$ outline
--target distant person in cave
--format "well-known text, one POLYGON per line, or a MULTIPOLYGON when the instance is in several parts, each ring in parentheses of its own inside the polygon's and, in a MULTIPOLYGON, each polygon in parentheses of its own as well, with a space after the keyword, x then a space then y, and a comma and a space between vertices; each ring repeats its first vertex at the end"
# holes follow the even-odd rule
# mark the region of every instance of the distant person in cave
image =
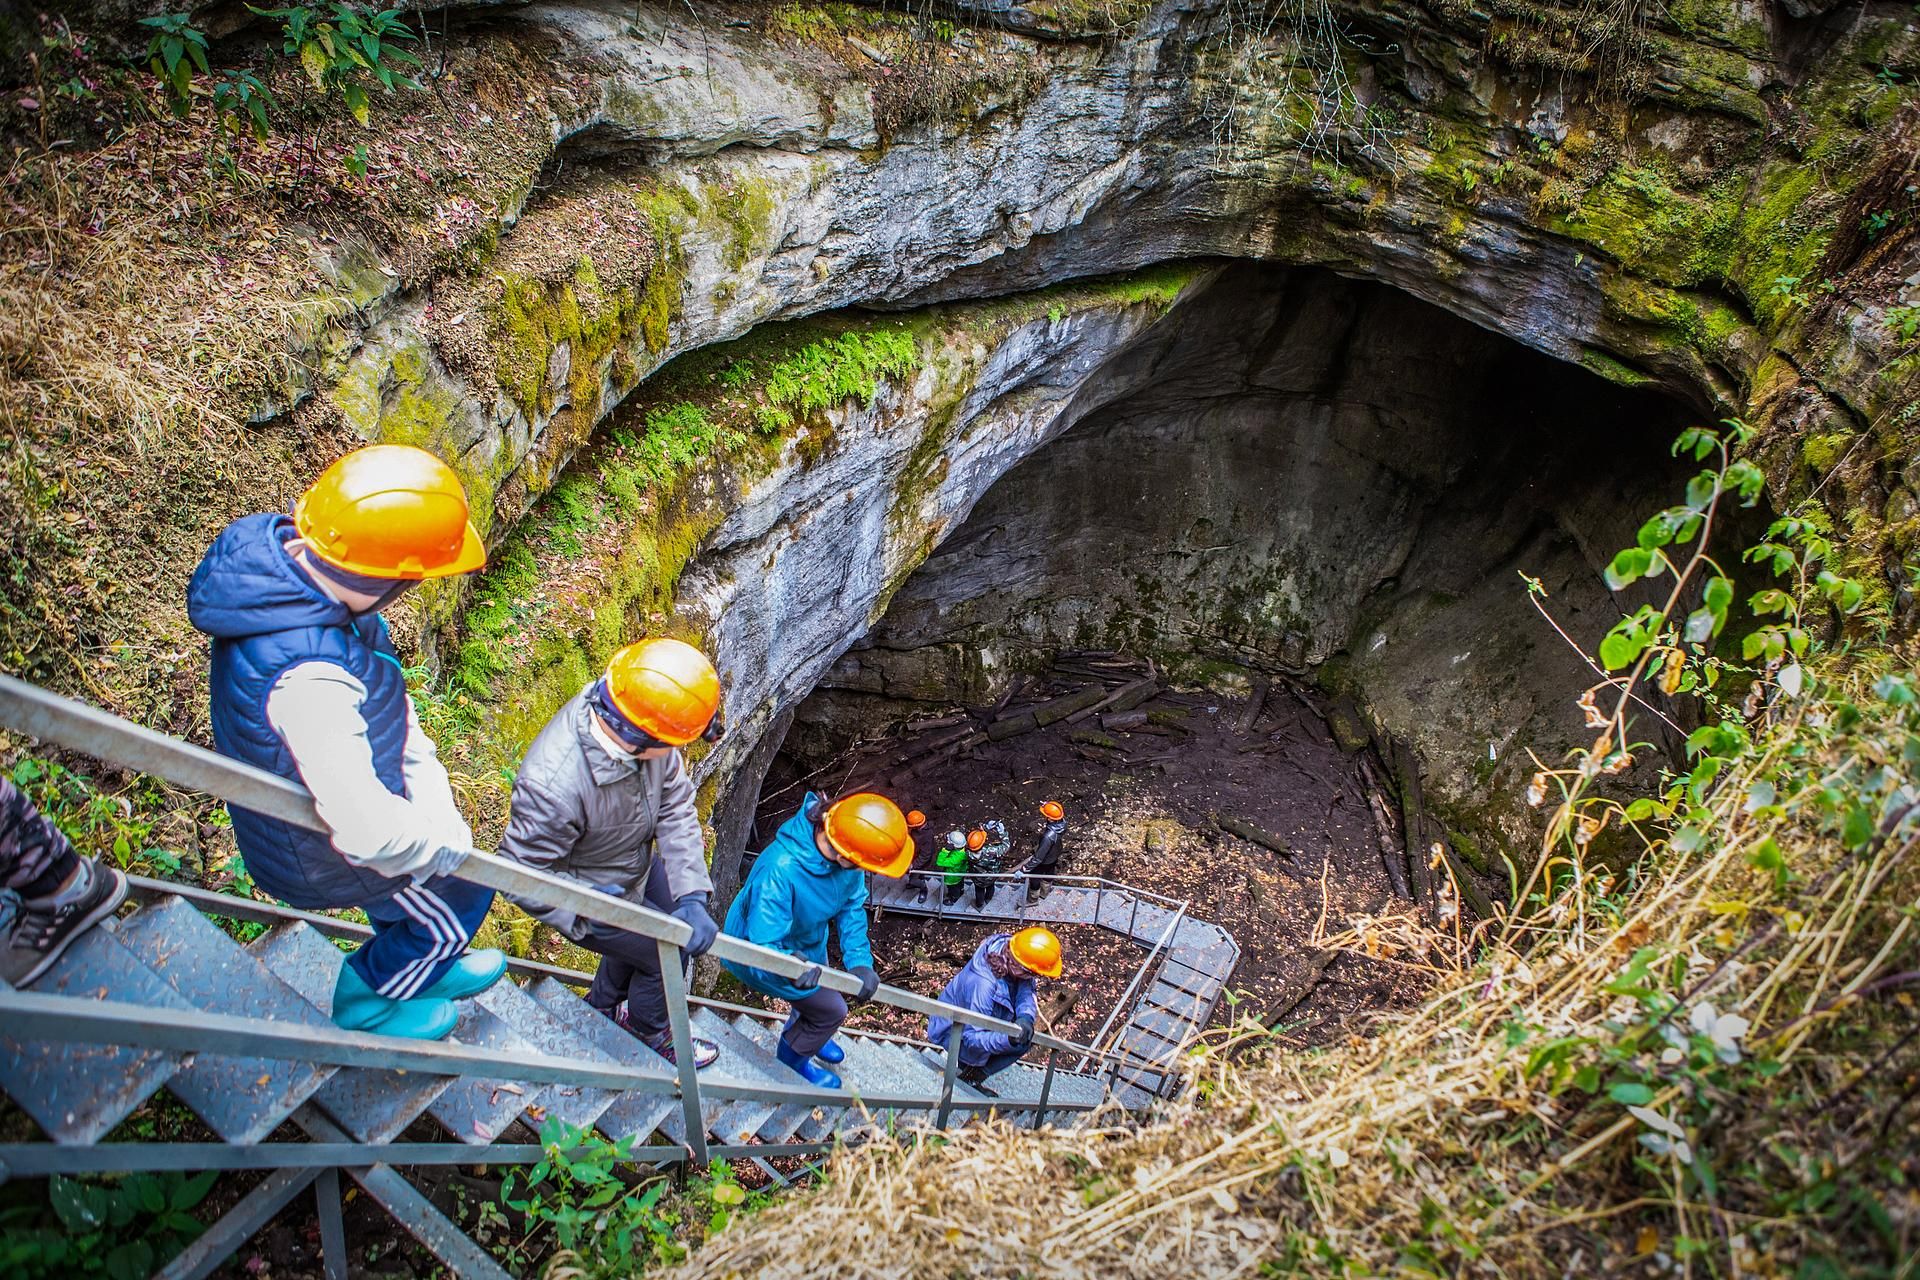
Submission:
MULTIPOLYGON (((712 891, 695 791, 679 749, 698 739, 717 741, 722 728, 720 682, 712 663, 697 649, 679 640, 655 637, 627 646, 613 656, 605 672, 561 707, 536 738, 517 771, 502 857, 671 914, 693 930, 682 952, 690 960, 711 948, 718 931, 707 905, 712 891)), ((602 958, 586 1001, 671 1062, 675 1054, 656 941, 536 902, 516 900, 516 905, 602 958)), ((706 1067, 720 1055, 713 1041, 693 1037, 695 1067, 706 1067)))
MULTIPOLYGON (((1057 874, 1056 869, 1062 855, 1061 840, 1066 828, 1065 809, 1058 802, 1049 800, 1042 803, 1039 808, 1044 826, 1035 852, 1022 869, 1025 873, 1037 876, 1057 874)), ((1027 887, 1027 903, 1031 906, 1044 896, 1046 885, 1030 881, 1027 887)))
POLYGON ((997 819, 989 819, 980 824, 981 844, 975 845, 969 837, 969 865, 971 874, 975 910, 983 910, 994 895, 1000 881, 991 878, 1003 870, 1011 853, 1011 843, 1005 824, 997 819))
POLYGON ((478 995, 505 974, 506 958, 499 950, 466 951, 494 899, 492 891, 450 876, 472 851, 472 831, 456 807, 447 774, 419 721, 381 611, 423 580, 465 574, 483 567, 486 554, 457 474, 434 454, 410 446, 376 445, 350 452, 327 468, 286 515, 265 512, 236 519, 218 535, 189 580, 188 609, 193 626, 212 636, 210 706, 213 738, 218 751, 307 786, 326 832, 310 831, 231 804, 232 830, 248 871, 263 890, 300 909, 361 907, 374 935, 342 964, 332 998, 332 1019, 344 1028, 419 1039, 443 1039, 459 1020, 451 1001, 478 995))
POLYGON ((966 833, 955 830, 948 833, 944 845, 936 854, 936 865, 943 873, 943 902, 950 907, 960 900, 965 890, 965 876, 968 866, 970 848, 975 847, 968 842, 976 836, 980 845, 985 844, 985 832, 966 833))
MULTIPOLYGON (((938 998, 943 1002, 1019 1025, 1020 1031, 1016 1036, 971 1026, 962 1027, 959 1078, 977 1086, 1024 1056, 1032 1042, 1038 1010, 1036 984, 1038 977, 1057 978, 1063 973, 1061 941, 1046 927, 1034 926, 1012 934, 994 933, 980 944, 966 966, 947 983, 938 998)), ((944 1046, 953 1023, 942 1015, 929 1017, 928 1039, 944 1046)))
POLYGON ((831 803, 811 792, 754 863, 726 918, 727 933, 794 956, 812 966, 793 980, 727 959, 722 965, 749 988, 790 1003, 793 1010, 777 1042, 777 1058, 813 1086, 839 1089, 840 1077, 828 1068, 844 1060, 844 1049, 832 1040, 848 1014, 847 998, 819 984, 820 967, 828 962, 829 926, 838 931, 843 966, 862 983, 855 1003, 868 1002, 879 986, 867 934, 868 872, 899 879, 912 864, 915 849, 904 815, 892 801, 875 793, 857 793, 831 803))
POLYGON ((127 880, 119 870, 78 854, 64 835, 6 775, 0 775, 0 886, 4 886, 4 911, 9 921, 4 953, 0 955, 0 977, 8 987, 25 988, 47 971, 78 936, 113 913, 127 893, 127 880))

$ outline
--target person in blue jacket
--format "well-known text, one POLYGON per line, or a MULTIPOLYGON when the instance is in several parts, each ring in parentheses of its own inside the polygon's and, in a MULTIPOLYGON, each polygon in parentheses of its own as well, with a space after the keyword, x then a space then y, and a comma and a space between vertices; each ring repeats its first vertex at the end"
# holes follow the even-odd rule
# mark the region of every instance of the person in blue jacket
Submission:
MULTIPOLYGON (((940 1001, 1018 1024, 1022 1032, 1017 1036, 964 1025, 960 1045, 961 1078, 976 1085, 1023 1057, 1030 1045, 1037 1015, 1036 977, 1059 977, 1063 970, 1059 940, 1050 930, 1036 925, 1013 934, 999 933, 985 938, 967 964, 941 991, 940 1001)), ((937 1014, 929 1019, 928 1039, 945 1046, 953 1022, 937 1014)))
POLYGON ((793 980, 727 959, 723 966, 751 989, 790 1002, 793 1010, 776 1046, 779 1060, 815 1086, 840 1088, 840 1076, 813 1061, 836 1064, 844 1060, 844 1050, 831 1039, 848 1015, 845 997, 819 985, 820 966, 827 964, 829 926, 838 930, 843 967, 862 982, 856 1002, 867 1002, 879 985, 867 936, 868 871, 898 879, 911 865, 915 851, 905 816, 891 800, 873 793, 858 793, 829 804, 808 792, 798 813, 782 825, 757 859, 728 912, 724 929, 730 935, 807 960, 813 968, 793 980))
POLYGON ((422 580, 472 572, 486 560, 461 483, 450 467, 424 449, 381 444, 353 451, 329 466, 297 503, 291 517, 268 512, 238 518, 217 536, 188 583, 189 618, 211 638, 210 724, 216 750, 307 786, 325 831, 307 830, 237 805, 229 805, 235 842, 256 885, 296 908, 362 908, 374 935, 342 964, 332 997, 331 1016, 343 1028, 421 1039, 444 1038, 459 1021, 453 1001, 474 996, 501 978, 507 964, 501 951, 466 949, 493 901, 492 891, 448 875, 470 854, 474 837, 457 807, 434 743, 421 728, 381 611, 422 580))

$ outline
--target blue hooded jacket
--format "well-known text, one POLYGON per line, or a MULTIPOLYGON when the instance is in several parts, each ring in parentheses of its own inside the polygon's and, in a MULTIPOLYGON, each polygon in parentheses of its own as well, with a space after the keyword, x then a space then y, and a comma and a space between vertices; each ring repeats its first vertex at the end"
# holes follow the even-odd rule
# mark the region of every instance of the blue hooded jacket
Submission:
MULTIPOLYGON (((856 867, 839 867, 820 853, 814 841, 814 824, 807 816, 818 800, 811 792, 804 798, 800 811, 781 826, 768 846, 759 854, 741 890, 732 901, 725 923, 726 933, 821 964, 828 963, 828 925, 837 923, 843 967, 872 966, 865 909, 868 896, 866 873, 856 867)), ((748 986, 774 997, 791 1001, 804 998, 819 988, 800 988, 776 974, 725 960, 722 964, 748 986)))
MULTIPOLYGON (((341 667, 368 688, 363 710, 377 775, 393 794, 406 795, 402 762, 409 724, 406 681, 379 614, 356 615, 319 589, 287 555, 283 545, 296 535, 290 518, 259 513, 233 521, 216 538, 192 576, 188 589, 189 618, 197 629, 213 637, 209 705, 216 749, 298 783, 300 776, 294 760, 266 718, 266 700, 282 673, 303 662, 322 661, 341 667)), ((250 873, 260 888, 299 908, 356 906, 382 900, 408 884, 352 866, 323 834, 292 826, 238 806, 229 806, 235 838, 250 873)))
MULTIPOLYGON (((1037 1020, 1036 984, 1032 980, 1003 978, 992 972, 987 957, 992 950, 1009 944, 1012 935, 998 932, 982 942, 968 962, 948 983, 939 996, 940 1001, 1011 1022, 1022 1016, 1037 1020)), ((963 1027, 960 1058, 963 1065, 1000 1069, 1023 1054, 1006 1034, 968 1026, 963 1027)), ((937 1015, 929 1018, 928 1039, 944 1047, 952 1021, 937 1015)))

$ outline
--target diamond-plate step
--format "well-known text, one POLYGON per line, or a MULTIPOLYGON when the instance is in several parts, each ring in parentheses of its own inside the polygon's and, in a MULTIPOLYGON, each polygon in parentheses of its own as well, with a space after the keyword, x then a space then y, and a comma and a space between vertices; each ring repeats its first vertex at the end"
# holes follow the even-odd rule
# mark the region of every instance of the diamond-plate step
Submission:
POLYGON ((1137 1008, 1129 1022, 1130 1027, 1144 1030, 1154 1036, 1158 1037, 1170 1047, 1182 1045, 1195 1032, 1194 1019, 1154 1007, 1137 1008))
MULTIPOLYGON (((514 1082, 509 1074, 487 1078, 464 1076, 452 1083, 427 1110, 458 1141, 474 1144, 490 1144, 529 1106, 545 1106, 546 1085, 514 1082)), ((471 1000, 458 1002, 459 1020, 448 1041, 496 1052, 502 1059, 534 1052, 533 1046, 512 1031, 505 1022, 471 1000)))
MULTIPOLYGON (((908 1127, 917 1114, 937 1105, 939 1096, 939 1080, 928 1082, 924 1072, 906 1056, 895 1054, 888 1042, 843 1034, 836 1038, 846 1051, 846 1060, 837 1068, 849 1089, 857 1094, 872 1093, 924 1099, 923 1105, 900 1110, 878 1109, 873 1112, 874 1121, 882 1126, 908 1127)), ((858 1126, 858 1111, 850 1111, 851 1125, 858 1126)))
MULTIPOLYGON (((1055 1111, 1056 1104, 1094 1105, 1101 1101, 1105 1093, 1104 1083, 1098 1078, 1057 1069, 1048 1094, 1048 1122, 1063 1126, 1080 1123, 1082 1112, 1055 1111)), ((985 1086, 1010 1104, 1029 1104, 1037 1106, 1045 1079, 1044 1062, 1037 1063, 1022 1061, 1013 1064, 990 1078, 985 1086)), ((1023 1111, 1027 1124, 1038 1117, 1037 1111, 1023 1111)))
MULTIPOLYGON (((663 1079, 674 1079, 674 1067, 589 1005, 565 985, 552 977, 542 977, 530 985, 525 991, 562 1026, 612 1060, 663 1079)), ((621 1093, 598 1118, 595 1127, 614 1140, 631 1137, 641 1146, 670 1117, 678 1122, 679 1100, 668 1093, 631 1090, 621 1093)))
MULTIPOLYGON (((720 1071, 733 1080, 777 1087, 791 1087, 804 1084, 800 1077, 739 1033, 709 1007, 694 1008, 690 1021, 693 1034, 712 1040, 720 1049, 720 1057, 707 1071, 708 1075, 720 1071)), ((731 1102, 709 1124, 709 1132, 722 1144, 743 1144, 753 1139, 781 1105, 773 1101, 742 1099, 731 1102)))
MULTIPOLYGON (((330 1027, 330 1020, 195 907, 181 898, 166 897, 148 901, 118 928, 121 942, 188 1003, 199 1010, 283 1023, 330 1027)), ((200 1055, 168 1081, 168 1088, 229 1143, 255 1143, 266 1137, 337 1070, 335 1066, 282 1059, 200 1055)))
MULTIPOLYGON (((876 1042, 876 1047, 884 1048, 920 1080, 930 1073, 934 1100, 930 1109, 912 1114, 902 1122, 904 1128, 931 1128, 937 1121, 939 1092, 944 1080, 945 1060, 943 1052, 927 1047, 918 1047, 887 1042, 876 1042)), ((993 1102, 991 1097, 956 1077, 952 1096, 955 1101, 993 1102)), ((949 1117, 949 1128, 958 1128, 978 1120, 984 1120, 988 1113, 984 1111, 956 1110, 949 1117)))
MULTIPOLYGON (((504 978, 475 998, 474 1003, 500 1020, 536 1052, 548 1056, 587 1062, 626 1065, 587 1039, 577 1034, 509 978, 504 978)), ((621 1095, 618 1090, 571 1084, 547 1084, 540 1104, 546 1113, 575 1128, 591 1126, 621 1095)))
MULTIPOLYGON (((312 1100, 359 1142, 390 1142, 454 1081, 454 1077, 374 1068, 346 1068, 335 1074, 312 1095, 312 1100)), ((248 946, 249 953, 324 1015, 331 1017, 333 990, 346 955, 304 921, 277 926, 248 946)))
MULTIPOLYGON (((760 1129, 759 1136, 764 1142, 773 1143, 822 1141, 831 1131, 833 1120, 844 1112, 844 1108, 820 1106, 804 1103, 792 1103, 779 1107, 760 1129), (804 1136, 809 1132, 818 1136, 804 1136)), ((736 1033, 751 1041, 779 1066, 776 1057, 779 1027, 743 1014, 735 1018, 732 1025, 736 1033)))
MULTIPOLYGON (((76 1042, 24 1042, 0 1034, 0 1087, 59 1144, 89 1144, 103 1136, 164 1084, 184 1062, 184 1055, 168 1051, 76 1042)), ((116 938, 110 920, 89 930, 74 941, 59 961, 35 982, 32 992, 185 1010, 188 1003, 149 970, 116 938)))

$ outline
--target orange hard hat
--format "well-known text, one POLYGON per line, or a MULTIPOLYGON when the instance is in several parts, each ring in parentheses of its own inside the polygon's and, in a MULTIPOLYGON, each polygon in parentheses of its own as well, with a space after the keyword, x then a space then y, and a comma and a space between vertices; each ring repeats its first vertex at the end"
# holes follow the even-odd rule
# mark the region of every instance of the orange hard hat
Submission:
POLYGON ((974 829, 967 834, 966 843, 970 851, 978 851, 983 848, 986 843, 986 833, 979 829, 974 829))
POLYGON ((374 445, 344 455, 327 468, 299 500, 292 513, 296 530, 315 556, 329 565, 356 575, 397 580, 418 580, 462 574, 481 568, 486 560, 484 544, 471 522, 468 501, 459 477, 445 462, 423 449, 401 445, 374 445))
POLYGON ((1013 935, 1009 944, 1012 955, 1024 968, 1036 974, 1052 978, 1058 978, 1063 971, 1061 943, 1056 935, 1046 927, 1032 926, 1021 930, 1013 935))
POLYGON ((1064 816, 1064 808, 1056 801, 1049 800, 1040 804, 1040 811, 1049 821, 1060 821, 1064 816))
POLYGON ((839 854, 863 869, 893 878, 900 878, 911 865, 915 850, 905 816, 893 801, 874 793, 857 793, 834 802, 826 811, 824 825, 826 840, 839 854))
POLYGON ((607 672, 607 688, 617 709, 636 727, 660 742, 676 746, 691 742, 705 732, 722 702, 717 670, 701 651, 683 641, 668 638, 649 638, 623 648, 613 656, 607 672))
POLYGON ((925 826, 927 821, 926 815, 918 809, 908 810, 905 816, 906 824, 910 830, 916 830, 925 826))

